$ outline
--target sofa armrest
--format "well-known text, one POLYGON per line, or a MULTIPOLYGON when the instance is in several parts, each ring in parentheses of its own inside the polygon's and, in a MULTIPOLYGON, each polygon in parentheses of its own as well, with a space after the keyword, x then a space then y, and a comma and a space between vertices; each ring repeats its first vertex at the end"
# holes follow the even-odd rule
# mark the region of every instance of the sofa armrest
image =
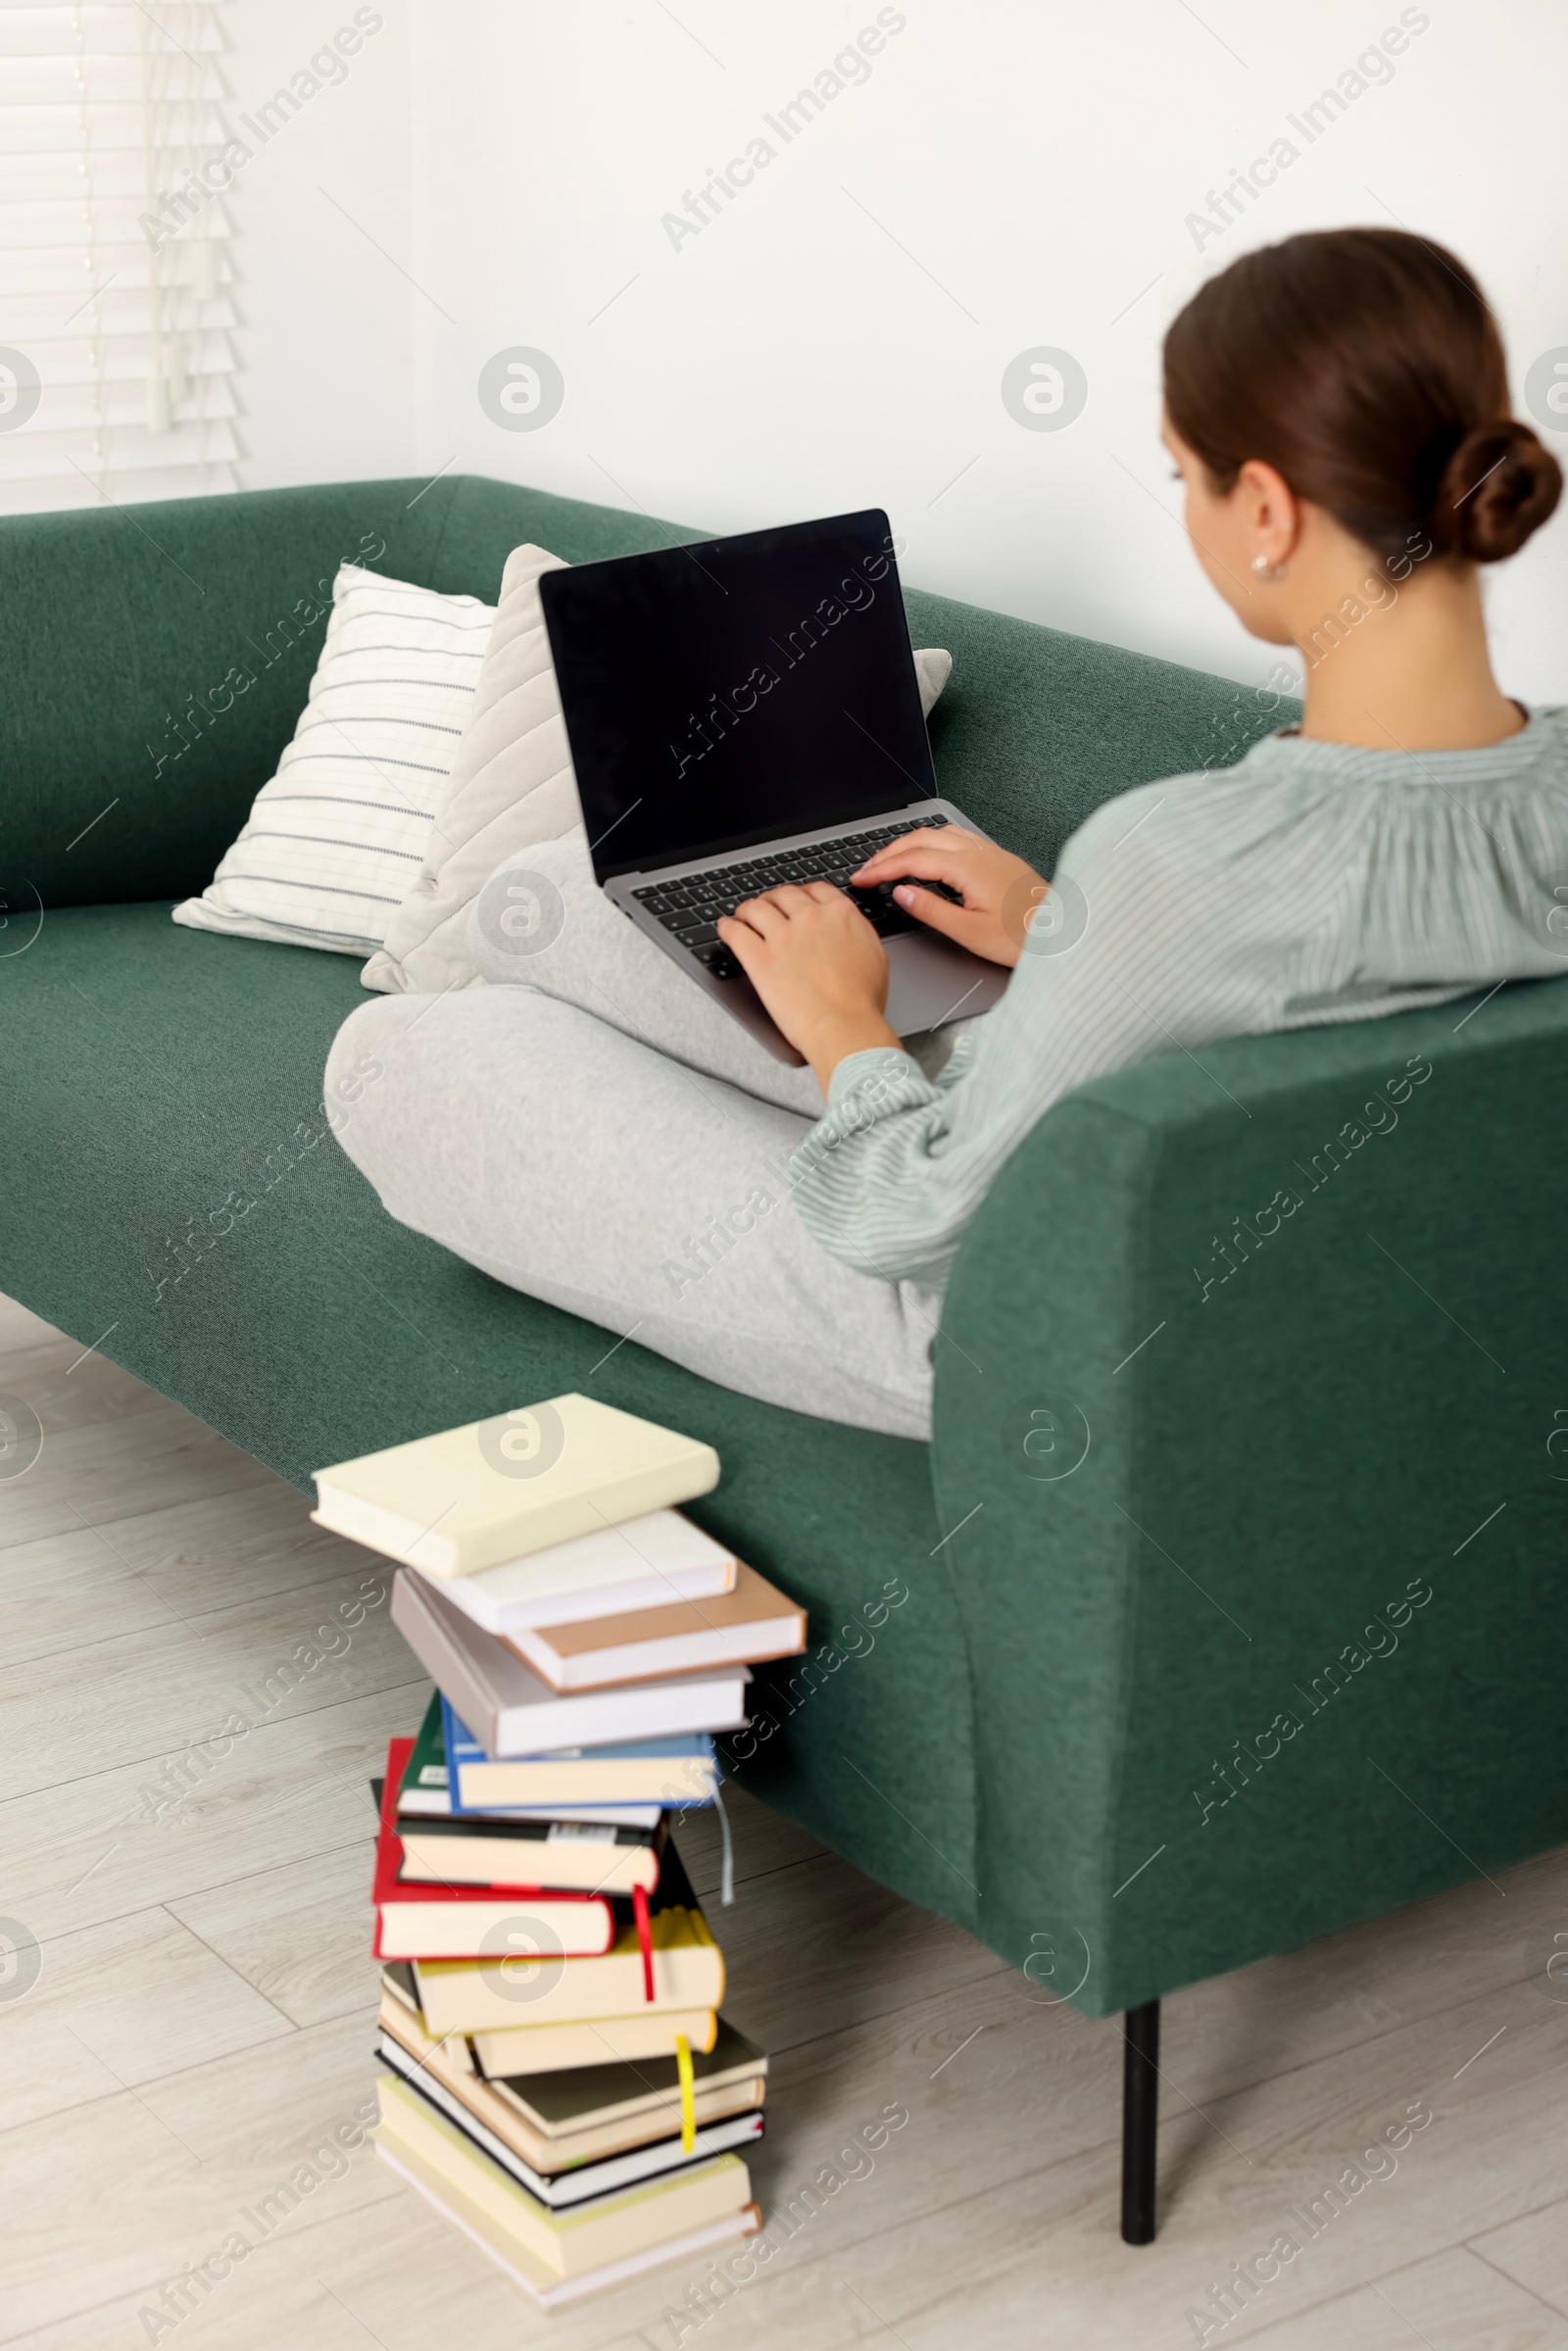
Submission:
POLYGON ((1168 1056, 1081 1091, 1044 1118, 1003 1171, 958 1256, 939 1341, 933 1475, 974 1682, 981 1933, 1042 1986, 1103 2015, 1502 1866, 1568 1836, 1556 1720, 1568 1663, 1568 1614, 1548 1598, 1568 1472, 1567 1287, 1557 1203, 1567 1141, 1568 987, 1517 986, 1487 1002, 1168 1056))

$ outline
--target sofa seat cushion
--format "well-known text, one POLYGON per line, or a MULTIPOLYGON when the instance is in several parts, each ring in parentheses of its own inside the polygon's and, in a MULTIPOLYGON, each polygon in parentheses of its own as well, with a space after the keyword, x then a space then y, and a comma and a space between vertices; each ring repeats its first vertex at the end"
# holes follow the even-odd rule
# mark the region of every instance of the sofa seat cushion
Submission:
POLYGON ((566 1390, 580 1390, 713 1444, 724 1467, 720 1487, 691 1514, 810 1608, 811 1659, 760 1670, 738 1777, 905 1895, 967 1924, 975 1873, 967 1655, 933 1514, 926 1446, 792 1414, 721 1389, 598 1328, 505 1288, 390 1219, 332 1137, 322 1108, 321 1074, 334 1031, 363 997, 357 965, 332 955, 177 928, 166 903, 51 909, 27 946, 28 919, 12 916, 0 957, 0 1076, 6 1106, 6 1176, 0 1191, 0 1287, 117 1361, 306 1491, 315 1467, 566 1390))

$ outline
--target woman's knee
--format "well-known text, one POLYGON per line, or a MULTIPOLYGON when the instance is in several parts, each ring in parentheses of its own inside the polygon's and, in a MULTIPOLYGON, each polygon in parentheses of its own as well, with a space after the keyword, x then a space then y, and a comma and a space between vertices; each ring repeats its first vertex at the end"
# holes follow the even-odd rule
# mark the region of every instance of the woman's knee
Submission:
POLYGON ((363 1168, 373 1151, 376 1134, 384 1129, 397 1088, 396 1073, 405 1052, 407 1035, 416 999, 380 997, 360 1004, 339 1029, 330 1049, 323 1077, 323 1106, 329 1128, 350 1157, 363 1168))
POLYGON ((471 967, 489 984, 550 987, 561 982, 580 957, 584 935, 602 932, 609 909, 600 899, 583 838, 570 835, 515 853, 497 866, 474 901, 465 926, 465 949, 471 967))

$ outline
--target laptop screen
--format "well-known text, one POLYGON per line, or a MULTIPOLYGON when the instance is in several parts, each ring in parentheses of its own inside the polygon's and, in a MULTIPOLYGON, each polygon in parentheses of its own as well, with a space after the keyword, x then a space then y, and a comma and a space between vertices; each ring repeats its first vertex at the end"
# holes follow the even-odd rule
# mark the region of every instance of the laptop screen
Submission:
POLYGON ((541 597, 596 876, 598 880, 891 810, 937 793, 887 515, 876 510, 543 573, 541 597))

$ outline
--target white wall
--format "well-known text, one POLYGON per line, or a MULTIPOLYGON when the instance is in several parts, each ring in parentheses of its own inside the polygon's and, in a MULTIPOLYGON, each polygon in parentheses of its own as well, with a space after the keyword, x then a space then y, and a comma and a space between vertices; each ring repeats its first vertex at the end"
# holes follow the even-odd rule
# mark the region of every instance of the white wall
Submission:
POLYGON ((221 16, 230 51, 223 61, 226 125, 254 149, 229 196, 238 276, 242 485, 248 488, 404 474, 416 470, 416 332, 412 289, 387 255, 408 266, 411 207, 408 30, 402 0, 368 10, 384 20, 330 84, 328 63, 310 77, 322 84, 270 138, 245 125, 280 87, 288 91, 340 27, 351 26, 358 0, 232 0, 221 16))
MULTIPOLYGON (((271 194, 240 215, 254 301, 248 482, 459 465, 719 529, 882 503, 907 539, 909 582, 1254 680, 1274 661, 1210 595, 1186 550, 1156 428, 1159 337, 1199 279, 1245 248, 1307 226, 1396 219, 1457 248, 1498 308, 1517 382, 1538 353, 1568 341, 1568 266, 1557 186, 1568 17, 1556 0, 1431 0, 1395 70, 1309 145, 1286 123, 1399 19, 1399 0, 1322 0, 1309 12, 1216 0, 1132 0, 1093 10, 1042 0, 901 0, 883 54, 788 144, 764 123, 877 16, 875 1, 646 0, 380 0, 388 27, 278 147, 271 194), (544 349, 564 371, 564 403, 541 430, 504 431, 481 411, 475 385, 485 360, 514 345, 544 349), (1087 371, 1088 405, 1065 430, 1023 430, 1000 398, 1006 363, 1035 346, 1064 347, 1087 371), (1186 216, 1283 134, 1301 152, 1245 218, 1197 248, 1186 216), (703 231, 674 245, 661 218, 760 134, 777 153, 703 231), (318 177, 412 274, 414 287, 312 193, 318 177)), ((1515 693, 1568 699, 1568 513, 1493 586, 1501 676, 1515 693)), ((236 0, 236 85, 263 85, 336 24, 299 0, 236 0)))

